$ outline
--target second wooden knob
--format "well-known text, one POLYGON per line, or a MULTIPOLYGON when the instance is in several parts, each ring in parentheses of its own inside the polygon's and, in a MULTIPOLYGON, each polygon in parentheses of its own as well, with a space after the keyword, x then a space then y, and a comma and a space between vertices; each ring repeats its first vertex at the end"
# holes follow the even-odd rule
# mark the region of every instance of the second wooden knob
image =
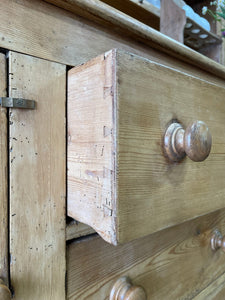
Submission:
POLYGON ((115 283, 111 291, 110 296, 110 300, 147 300, 147 298, 145 292, 143 288, 139 286, 136 286, 132 285, 132 284, 128 277, 120 277, 115 283))

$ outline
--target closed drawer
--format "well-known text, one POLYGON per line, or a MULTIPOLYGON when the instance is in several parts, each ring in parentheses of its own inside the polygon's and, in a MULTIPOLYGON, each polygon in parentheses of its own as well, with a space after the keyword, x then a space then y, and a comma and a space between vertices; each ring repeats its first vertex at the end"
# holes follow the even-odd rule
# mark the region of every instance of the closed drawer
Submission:
MULTIPOLYGON (((167 300, 169 299, 178 300, 198 299, 197 294, 210 295, 210 283, 212 292, 214 286, 212 283, 224 273, 225 253, 220 249, 216 251, 212 251, 210 245, 211 235, 217 227, 224 235, 225 231, 225 211, 224 209, 196 219, 137 240, 115 247, 107 243, 97 236, 77 241, 68 245, 67 250, 67 300, 73 300, 77 299, 82 300, 110 300, 109 296, 113 286, 118 279, 124 276, 128 276, 135 286, 141 286, 144 290, 147 296, 147 300, 167 300)), ((205 297, 199 299, 215 299, 205 297)))
POLYGON ((107 241, 113 244, 121 243, 136 239, 157 231, 224 207, 225 180, 225 89, 219 86, 135 55, 117 50, 112 50, 94 59, 83 65, 70 69, 68 78, 68 215, 91 226, 107 241), (210 154, 206 160, 199 162, 195 162, 186 157, 178 162, 173 162, 165 155, 164 140, 165 131, 170 123, 179 122, 185 130, 188 125, 197 120, 205 122, 209 128, 212 136, 212 146, 210 154))

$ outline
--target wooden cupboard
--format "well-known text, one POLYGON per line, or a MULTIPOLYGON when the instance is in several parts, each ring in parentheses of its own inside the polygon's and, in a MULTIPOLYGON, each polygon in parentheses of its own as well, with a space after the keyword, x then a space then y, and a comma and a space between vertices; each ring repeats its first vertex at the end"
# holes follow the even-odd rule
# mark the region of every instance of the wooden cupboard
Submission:
MULTIPOLYGON (((1 245, 0 276, 10 288, 13 299, 20 300, 27 299, 60 300, 64 299, 79 300, 104 300, 109 299, 112 288, 119 278, 128 275, 133 285, 133 291, 139 285, 144 291, 146 299, 224 299, 224 266, 225 256, 222 249, 211 250, 211 238, 216 229, 225 234, 225 219, 223 201, 223 166, 224 162, 223 139, 223 97, 225 74, 225 67, 155 31, 151 28, 121 13, 98 0, 54 0, 48 1, 2 0, 0 4, 1 90, 1 96, 17 97, 36 100, 36 110, 9 109, 1 108, 1 181, 0 221, 1 227, 1 245), (89 227, 76 221, 66 222, 67 194, 68 183, 66 174, 67 146, 68 109, 66 105, 68 85, 67 76, 72 68, 84 63, 112 49, 133 54, 157 66, 158 70, 150 83, 158 76, 158 81, 162 80, 167 70, 168 78, 168 85, 174 85, 169 102, 177 95, 187 100, 191 93, 184 85, 188 81, 188 86, 195 87, 191 103, 182 115, 185 128, 193 115, 197 118, 199 114, 212 130, 212 151, 204 163, 195 163, 186 159, 179 164, 168 163, 174 170, 185 166, 188 173, 185 178, 170 175, 172 180, 180 180, 184 188, 189 185, 189 194, 184 190, 183 199, 190 197, 191 202, 183 201, 183 217, 179 215, 179 204, 174 218, 180 222, 166 223, 152 231, 137 224, 136 219, 140 218, 141 208, 137 209, 139 215, 130 218, 129 225, 131 237, 123 240, 124 244, 117 246, 109 245, 89 227), (206 188, 197 193, 196 182, 190 184, 198 173, 199 186, 206 188), (194 165, 195 172, 189 176, 189 171, 194 165), (144 230, 144 234, 139 235, 138 230, 144 230), (191 215, 192 208, 198 212, 191 215)), ((162 115, 162 129, 171 120, 176 109, 168 104, 169 120, 162 115)), ((122 106, 123 120, 126 121, 125 108, 122 106)), ((121 205, 126 204, 125 213, 129 207, 129 203, 123 201, 121 205)), ((126 216, 123 220, 126 229, 126 216)), ((168 207, 172 211, 171 205, 168 201, 168 207)), ((137 91, 132 83, 133 92, 137 91)), ((144 72, 144 68, 140 68, 139 72, 144 72)), ((130 80, 137 78, 131 76, 130 80)))

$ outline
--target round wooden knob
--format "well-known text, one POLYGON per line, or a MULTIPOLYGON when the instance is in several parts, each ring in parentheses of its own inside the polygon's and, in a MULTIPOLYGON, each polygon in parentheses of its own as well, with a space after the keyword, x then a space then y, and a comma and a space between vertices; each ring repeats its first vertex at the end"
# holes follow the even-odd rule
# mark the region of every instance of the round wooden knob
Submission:
POLYGON ((223 235, 217 230, 216 229, 213 233, 212 237, 211 238, 211 247, 213 251, 217 250, 221 248, 224 253, 225 251, 225 236, 221 236, 223 235))
POLYGON ((198 162, 205 160, 208 156, 210 152, 212 143, 212 138, 209 130, 207 126, 204 122, 200 121, 196 121, 191 124, 184 130, 181 124, 177 123, 173 123, 169 125, 165 133, 164 138, 164 146, 165 152, 169 159, 173 161, 179 161, 187 155, 191 160, 198 162))
POLYGON ((128 277, 120 277, 115 283, 111 291, 109 300, 147 300, 147 298, 145 292, 143 288, 139 286, 135 286, 133 285, 128 277))
POLYGON ((11 300, 11 293, 8 287, 4 284, 3 280, 0 279, 0 299, 3 300, 11 300))

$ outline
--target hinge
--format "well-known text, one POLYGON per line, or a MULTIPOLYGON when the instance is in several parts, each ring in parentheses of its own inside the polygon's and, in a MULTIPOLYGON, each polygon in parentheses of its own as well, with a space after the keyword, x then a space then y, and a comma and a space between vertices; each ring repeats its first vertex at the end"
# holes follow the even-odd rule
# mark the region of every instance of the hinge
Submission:
POLYGON ((3 97, 0 97, 0 105, 3 107, 10 108, 14 108, 31 109, 35 109, 35 102, 34 100, 30 100, 21 98, 3 97))

